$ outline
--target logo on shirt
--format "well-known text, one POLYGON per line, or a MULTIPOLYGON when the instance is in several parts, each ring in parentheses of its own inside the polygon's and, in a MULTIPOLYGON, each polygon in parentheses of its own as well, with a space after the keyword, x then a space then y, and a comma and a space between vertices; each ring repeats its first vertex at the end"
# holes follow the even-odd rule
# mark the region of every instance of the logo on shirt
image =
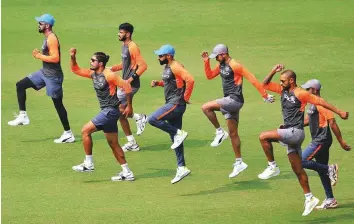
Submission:
POLYGON ((307 112, 307 114, 312 115, 310 114, 314 114, 314 111, 310 109, 308 109, 307 112))
POLYGON ((96 77, 93 79, 94 85, 95 86, 99 89, 101 89, 105 86, 106 82, 105 78, 103 77, 96 77))
POLYGON ((220 72, 222 75, 229 76, 231 72, 231 68, 227 66, 223 67, 221 70, 220 68, 220 72))
POLYGON ((169 79, 170 76, 167 74, 162 74, 162 79, 169 79))
POLYGON ((288 95, 284 94, 284 98, 288 101, 294 104, 296 103, 295 96, 291 96, 289 97, 288 95))

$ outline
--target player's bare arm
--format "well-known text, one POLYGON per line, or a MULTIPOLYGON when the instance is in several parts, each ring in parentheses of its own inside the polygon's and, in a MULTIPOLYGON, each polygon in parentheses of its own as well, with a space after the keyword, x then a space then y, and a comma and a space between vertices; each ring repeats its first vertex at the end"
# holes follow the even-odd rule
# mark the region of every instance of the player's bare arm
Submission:
POLYGON ((335 119, 333 118, 334 119, 329 119, 328 121, 331 129, 335 135, 339 143, 344 150, 349 151, 351 150, 351 147, 343 140, 341 132, 339 126, 337 124, 335 119))
POLYGON ((276 73, 281 71, 285 68, 284 65, 280 64, 278 64, 274 66, 271 71, 265 78, 263 81, 263 85, 266 85, 270 83, 273 77, 276 73))

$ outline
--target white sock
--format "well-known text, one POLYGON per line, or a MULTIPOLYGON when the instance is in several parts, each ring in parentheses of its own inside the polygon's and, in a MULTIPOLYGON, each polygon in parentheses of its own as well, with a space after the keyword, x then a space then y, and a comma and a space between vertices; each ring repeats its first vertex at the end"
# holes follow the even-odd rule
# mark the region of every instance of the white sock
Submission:
POLYGON ((26 111, 20 111, 19 114, 27 115, 26 111))
POLYGON ((87 163, 92 164, 93 163, 93 159, 92 155, 86 155, 85 160, 87 163))
POLYGON ((134 119, 137 120, 141 119, 141 115, 136 113, 134 113, 133 116, 134 119))
POLYGON ((223 131, 222 127, 220 127, 215 130, 218 132, 219 132, 223 131))
POLYGON ((239 164, 243 162, 242 158, 236 158, 236 160, 235 160, 237 164, 239 164))
POLYGON ((268 164, 271 168, 275 168, 277 166, 275 161, 271 161, 273 162, 268 162, 268 164))
POLYGON ((183 134, 182 133, 182 132, 179 128, 177 131, 177 135, 183 134))
POLYGON ((124 173, 128 173, 132 171, 129 169, 127 162, 126 164, 122 164, 121 166, 124 173))
POLYGON ((306 194, 305 193, 305 198, 306 200, 310 200, 313 196, 311 192, 306 194))
POLYGON ((129 135, 131 136, 126 136, 128 141, 129 142, 130 142, 134 141, 135 143, 135 139, 133 135, 129 135))

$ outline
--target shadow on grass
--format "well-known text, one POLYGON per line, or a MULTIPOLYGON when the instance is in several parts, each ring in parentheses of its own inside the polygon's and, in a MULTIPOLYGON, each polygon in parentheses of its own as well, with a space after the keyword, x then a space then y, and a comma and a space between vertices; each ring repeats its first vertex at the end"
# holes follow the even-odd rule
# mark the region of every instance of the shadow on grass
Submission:
POLYGON ((51 137, 49 138, 34 139, 21 140, 21 142, 25 142, 23 143, 30 142, 43 142, 48 141, 53 142, 54 140, 55 139, 59 137, 51 137))
POLYGON ((96 183, 109 182, 113 182, 108 178, 104 179, 98 180, 86 180, 82 182, 84 183, 96 183))
MULTIPOLYGON (((333 216, 328 216, 319 218, 315 218, 311 220, 301 220, 291 221, 289 222, 296 223, 317 224, 332 223, 344 223, 342 222, 349 223, 345 221, 350 221, 352 224, 354 221, 354 215, 351 211, 346 214, 341 214, 333 216)), ((321 211, 312 211, 315 212, 325 212, 330 213, 334 211, 335 210, 340 209, 340 206, 332 211, 327 210, 321 211)))
MULTIPOLYGON (((142 146, 142 150, 151 151, 158 151, 167 150, 171 150, 171 147, 172 143, 169 138, 166 137, 166 142, 158 144, 142 146)), ((186 139, 183 144, 186 151, 187 150, 190 148, 204 147, 208 145, 208 141, 207 140, 197 139, 186 139)))
POLYGON ((234 182, 214 189, 199 191, 200 192, 186 194, 180 195, 183 196, 199 196, 213 194, 226 192, 235 191, 250 190, 255 189, 259 190, 264 189, 270 189, 267 182, 260 182, 257 178, 253 180, 234 182))
POLYGON ((176 171, 172 169, 148 169, 151 170, 155 170, 152 172, 146 173, 135 176, 137 179, 150 178, 154 178, 170 176, 172 177, 170 178, 174 177, 176 171))
MULTIPOLYGON (((60 137, 61 136, 54 136, 52 137, 48 138, 34 139, 30 139, 20 141, 22 142, 40 142, 49 141, 49 140, 53 142, 55 138, 56 139, 60 137)), ((96 135, 94 132, 92 135, 93 143, 96 140, 104 140, 106 139, 104 135, 96 135)), ((75 140, 74 144, 75 143, 81 142, 82 138, 81 139, 81 135, 75 135, 74 134, 75 140)))
MULTIPOLYGON (((175 170, 169 169, 150 169, 148 170, 153 170, 153 172, 141 174, 139 175, 135 175, 136 180, 147 178, 154 178, 170 176, 172 177, 170 178, 174 177, 175 173, 175 170)), ((94 183, 109 182, 113 182, 109 179, 111 178, 105 178, 107 179, 84 180, 83 183, 94 183)), ((127 182, 135 182, 133 181, 124 181, 127 182)))
POLYGON ((305 220, 307 221, 301 220, 291 221, 289 222, 296 223, 301 223, 305 222, 311 224, 333 223, 354 223, 354 213, 352 212, 354 208, 354 198, 347 198, 349 199, 341 200, 339 201, 339 205, 338 207, 334 209, 312 211, 315 213, 322 213, 326 215, 326 217, 322 217, 316 218, 311 219, 311 216, 309 216, 310 220, 305 220), (340 211, 342 214, 332 215, 336 213, 336 211, 340 211), (343 215, 343 211, 344 210, 349 211, 343 215))

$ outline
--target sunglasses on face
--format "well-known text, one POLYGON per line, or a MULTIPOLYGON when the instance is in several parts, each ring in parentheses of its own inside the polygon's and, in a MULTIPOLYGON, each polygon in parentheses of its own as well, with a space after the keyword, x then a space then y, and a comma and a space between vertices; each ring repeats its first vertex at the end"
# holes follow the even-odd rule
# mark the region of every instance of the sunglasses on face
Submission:
POLYGON ((161 58, 165 56, 166 55, 158 55, 159 58, 161 58))

